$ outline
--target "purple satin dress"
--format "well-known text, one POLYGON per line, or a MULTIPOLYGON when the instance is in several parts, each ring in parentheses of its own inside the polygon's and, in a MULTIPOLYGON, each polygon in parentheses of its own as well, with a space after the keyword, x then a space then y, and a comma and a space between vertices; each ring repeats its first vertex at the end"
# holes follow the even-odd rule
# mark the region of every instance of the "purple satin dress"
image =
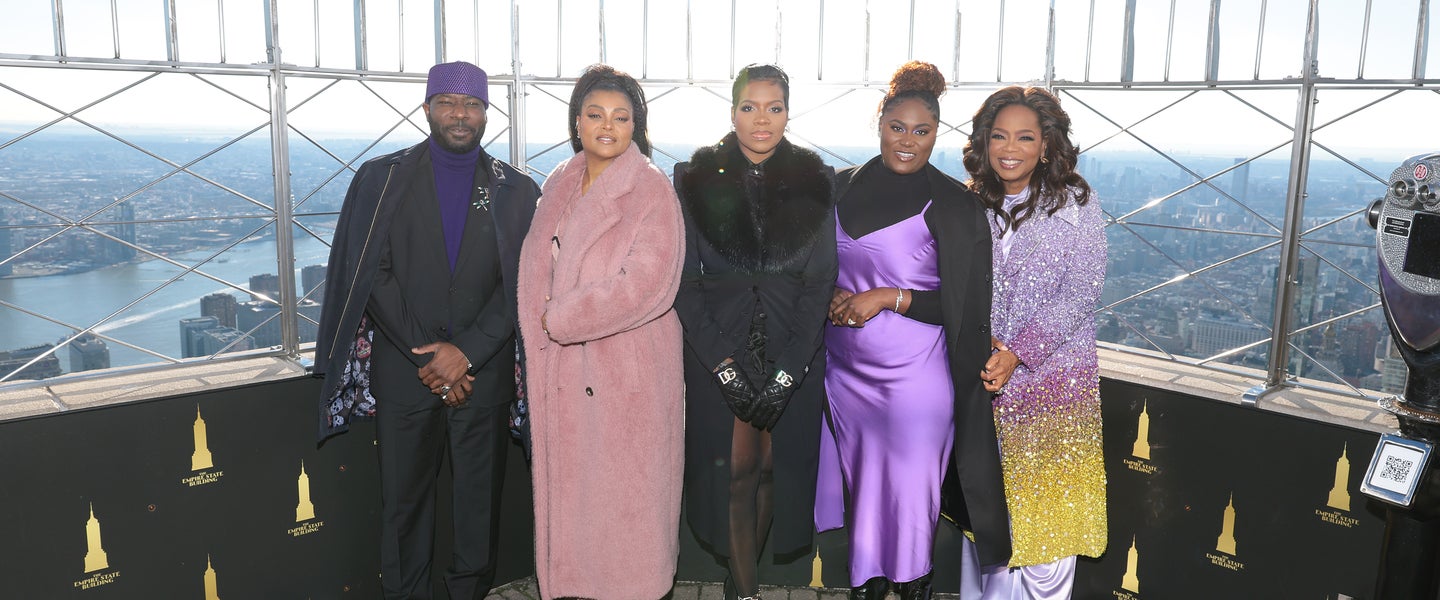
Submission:
MULTIPOLYGON (((943 328, 904 317, 886 309, 859 328, 826 326, 827 368, 825 379, 831 430, 823 432, 815 517, 818 530, 849 527, 851 586, 858 586, 879 575, 896 582, 909 582, 929 572, 939 506, 939 489, 953 443, 953 398, 943 328), (844 492, 849 489, 852 513, 845 515, 844 492)), ((931 291, 939 288, 936 245, 922 213, 853 240, 837 223, 838 287, 857 292, 886 286, 931 291)))

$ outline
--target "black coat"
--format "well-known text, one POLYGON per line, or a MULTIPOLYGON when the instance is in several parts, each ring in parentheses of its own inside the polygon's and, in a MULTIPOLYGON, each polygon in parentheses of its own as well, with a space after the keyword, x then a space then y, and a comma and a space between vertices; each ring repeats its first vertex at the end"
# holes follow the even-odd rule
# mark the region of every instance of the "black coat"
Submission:
MULTIPOLYGON (((487 188, 488 206, 475 208, 468 219, 455 275, 450 274, 434 189, 427 142, 365 162, 353 177, 338 221, 327 270, 327 283, 317 339, 314 374, 326 378, 319 401, 319 439, 344 431, 348 422, 334 422, 330 405, 344 379, 345 365, 356 351, 355 338, 362 317, 368 312, 392 345, 405 349, 443 340, 454 343, 475 366, 474 372, 490 369, 493 381, 509 379, 513 388, 516 285, 520 248, 540 194, 536 183, 506 163, 481 152, 475 185, 487 188), (500 285, 482 298, 474 278, 494 275, 465 267, 465 260, 476 253, 475 240, 490 238, 470 233, 486 224, 482 216, 489 216, 496 249, 477 249, 499 257, 500 285), (385 259, 402 263, 404 268, 381 268, 385 259), (391 240, 392 227, 404 228, 408 233, 391 240)), ((477 387, 470 401, 495 406, 514 400, 477 387)), ((430 358, 403 353, 417 368, 430 358)))
MULTIPOLYGON (((979 376, 990 355, 990 322, 992 287, 992 239, 981 198, 929 163, 925 166, 933 202, 925 213, 926 224, 936 241, 941 288, 941 309, 954 391, 955 438, 952 461, 961 493, 947 496, 947 512, 975 536, 980 563, 986 565, 1008 562, 1011 552, 1011 537, 990 395, 984 388, 979 376)), ((837 172, 836 198, 842 198, 852 182, 870 170, 883 168, 878 157, 862 165, 837 172)))
POLYGON ((698 538, 720 554, 728 553, 728 517, 731 447, 734 418, 721 396, 712 372, 727 356, 748 367, 746 353, 753 319, 763 312, 764 368, 746 370, 758 390, 777 367, 798 378, 799 385, 772 434, 776 503, 771 547, 779 557, 808 551, 813 537, 813 510, 824 380, 823 328, 837 272, 832 185, 833 172, 815 153, 783 141, 762 167, 762 177, 747 175, 750 166, 732 133, 717 145, 699 149, 688 163, 677 163, 674 177, 686 224, 687 252, 676 308, 684 328, 687 397, 686 514, 698 538))

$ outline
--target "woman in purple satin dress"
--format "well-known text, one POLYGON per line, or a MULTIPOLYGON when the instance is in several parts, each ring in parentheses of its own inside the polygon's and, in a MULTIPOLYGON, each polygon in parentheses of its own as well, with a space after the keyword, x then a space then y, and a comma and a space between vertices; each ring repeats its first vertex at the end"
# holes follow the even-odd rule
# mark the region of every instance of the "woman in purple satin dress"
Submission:
POLYGON ((994 247, 994 285, 992 327, 996 351, 982 373, 987 389, 995 393, 994 412, 1011 520, 1013 555, 1005 565, 967 555, 962 573, 962 597, 984 600, 1057 600, 1072 596, 1077 555, 1100 557, 1107 543, 1107 522, 1094 310, 1104 285, 1106 246, 1103 215, 1090 187, 1075 170, 1079 153, 1069 138, 1070 121, 1056 97, 1044 89, 1011 86, 993 93, 975 114, 973 132, 964 150, 964 164, 973 177, 969 184, 988 204, 994 247))
POLYGON ((823 434, 815 521, 818 529, 849 528, 851 599, 879 600, 895 582, 902 600, 924 600, 931 596, 931 556, 939 509, 940 488, 953 449, 969 468, 961 469, 969 520, 988 556, 1001 561, 1008 557, 1008 536, 989 398, 976 376, 988 353, 990 238, 978 197, 928 163, 940 125, 938 96, 946 89, 943 77, 934 65, 911 61, 897 70, 879 110, 880 157, 839 173, 836 234, 839 273, 826 332, 827 360, 828 430, 823 434), (968 375, 952 382, 951 371, 968 375))

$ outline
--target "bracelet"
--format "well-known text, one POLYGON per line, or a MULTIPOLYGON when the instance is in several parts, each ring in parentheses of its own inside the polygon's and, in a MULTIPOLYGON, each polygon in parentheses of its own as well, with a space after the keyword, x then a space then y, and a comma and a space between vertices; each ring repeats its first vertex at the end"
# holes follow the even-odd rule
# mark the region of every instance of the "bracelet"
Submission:
POLYGON ((900 308, 901 303, 903 298, 903 289, 897 287, 897 295, 895 305, 893 312, 899 314, 900 308))

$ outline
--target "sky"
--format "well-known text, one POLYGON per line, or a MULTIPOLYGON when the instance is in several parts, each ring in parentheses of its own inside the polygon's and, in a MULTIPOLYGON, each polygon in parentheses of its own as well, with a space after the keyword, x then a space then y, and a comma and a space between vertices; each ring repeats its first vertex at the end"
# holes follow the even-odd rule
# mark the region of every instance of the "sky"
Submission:
MULTIPOLYGON (((736 67, 752 62, 778 62, 790 73, 796 89, 792 114, 812 117, 794 132, 817 143, 873 140, 873 108, 892 69, 911 57, 936 63, 957 88, 945 100, 945 121, 960 126, 996 82, 1031 82, 1044 78, 1047 0, 544 0, 446 2, 445 60, 471 60, 497 75, 511 74, 511 23, 519 19, 520 70, 526 77, 569 78, 601 59, 644 79, 725 81, 736 67)), ((234 75, 161 74, 79 114, 104 127, 237 132, 265 124, 270 93, 263 69, 247 67, 266 60, 265 0, 189 0, 176 3, 176 46, 182 63, 222 65, 234 75)), ((1234 94, 1128 90, 1080 92, 1066 106, 1093 144, 1113 139, 1114 132, 1175 101, 1182 106, 1136 127, 1181 129, 1190 148, 1257 152, 1287 140, 1296 113, 1294 91, 1255 90, 1234 94), (1207 121, 1226 123, 1225 127, 1196 125, 1207 121)), ((146 77, 145 73, 16 67, 17 59, 57 54, 51 0, 10 0, 0 26, 0 119, 9 130, 42 124, 146 77)), ((1419 0, 1363 2, 1355 0, 1320 0, 1319 75, 1339 79, 1409 79, 1419 0)), ((1300 74, 1308 0, 1231 0, 1220 4, 1219 80, 1280 80, 1300 74)), ((292 124, 321 134, 366 137, 385 132, 408 114, 417 126, 418 83, 331 84, 329 79, 291 76, 287 90, 292 106, 313 95, 317 97, 292 111, 292 124)), ((66 56, 124 59, 166 60, 164 3, 157 0, 60 0, 66 56)), ((1211 0, 1136 1, 1134 81, 1147 83, 1203 80, 1211 0)), ((1126 0, 1055 0, 1056 77, 1060 80, 1110 82, 1119 80, 1126 0)), ((277 14, 282 61, 304 68, 356 69, 354 0, 285 0, 277 14)), ((367 66, 371 71, 417 76, 436 61, 433 0, 364 0, 367 66)), ((1440 137, 1425 115, 1436 110, 1435 94, 1420 91, 1386 99, 1370 113, 1402 117, 1402 130, 1377 131, 1378 117, 1342 120, 1322 130, 1332 144, 1381 150, 1440 137)), ((705 142, 727 127, 723 84, 706 89, 652 85, 653 137, 705 142)), ((563 134, 564 84, 529 96, 529 139, 563 134)), ((1384 95, 1336 91, 1323 94, 1318 124, 1325 124, 1384 95)), ((492 134, 508 120, 492 109, 492 134)), ((1440 67, 1428 60, 1425 75, 1440 78, 1440 67)))

